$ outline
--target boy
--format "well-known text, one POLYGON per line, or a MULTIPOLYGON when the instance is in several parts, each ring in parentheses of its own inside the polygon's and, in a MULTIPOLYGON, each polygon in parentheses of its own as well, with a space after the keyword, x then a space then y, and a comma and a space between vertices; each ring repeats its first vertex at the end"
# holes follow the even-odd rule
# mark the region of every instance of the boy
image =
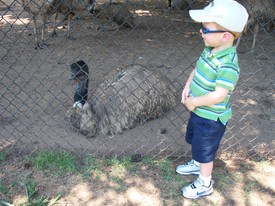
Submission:
POLYGON ((202 22, 200 32, 206 46, 197 62, 196 67, 191 73, 189 77, 182 93, 182 102, 187 108, 191 112, 185 139, 192 147, 192 160, 186 164, 180 165, 176 168, 176 172, 183 175, 195 174, 199 174, 199 178, 191 184, 182 188, 182 195, 187 198, 196 198, 201 196, 210 195, 213 191, 213 183, 212 179, 213 162, 222 137, 225 131, 227 121, 231 118, 232 113, 229 100, 239 77, 239 69, 236 48, 233 44, 234 40, 239 37, 247 22, 248 18, 248 14, 244 7, 235 1, 231 0, 215 0, 202 10, 190 10, 190 15, 192 19, 198 22, 202 22))

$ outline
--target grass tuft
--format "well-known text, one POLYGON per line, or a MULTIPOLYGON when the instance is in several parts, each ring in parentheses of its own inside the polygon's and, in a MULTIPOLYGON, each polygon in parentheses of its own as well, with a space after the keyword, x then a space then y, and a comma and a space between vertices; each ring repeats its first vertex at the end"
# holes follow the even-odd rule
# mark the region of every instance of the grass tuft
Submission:
POLYGON ((7 154, 4 152, 0 152, 0 165, 5 162, 7 158, 7 154))
POLYGON ((74 155, 64 151, 64 152, 47 151, 43 151, 39 153, 38 152, 37 156, 33 157, 30 158, 30 163, 39 169, 44 170, 49 170, 49 169, 58 171, 63 173, 66 172, 77 173, 78 171, 76 164, 76 159, 74 155))
POLYGON ((6 195, 9 191, 11 186, 9 186, 4 183, 5 181, 4 177, 3 179, 0 179, 0 197, 2 195, 6 195))
POLYGON ((160 161, 159 160, 158 165, 162 176, 165 181, 172 181, 170 180, 174 179, 174 173, 175 175, 174 169, 172 169, 170 160, 166 159, 162 161, 160 161))

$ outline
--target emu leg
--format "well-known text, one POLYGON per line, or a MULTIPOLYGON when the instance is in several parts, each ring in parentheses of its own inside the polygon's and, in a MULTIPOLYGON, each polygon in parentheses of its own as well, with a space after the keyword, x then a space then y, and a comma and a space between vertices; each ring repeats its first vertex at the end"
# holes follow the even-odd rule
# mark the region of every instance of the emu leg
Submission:
POLYGON ((168 0, 168 7, 170 10, 172 6, 171 1, 173 0, 168 0))
POLYGON ((67 33, 67 37, 70 38, 70 34, 71 20, 72 16, 69 14, 68 18, 68 22, 67 33))
POLYGON ((58 13, 56 13, 54 17, 54 28, 52 34, 51 32, 51 36, 57 36, 56 27, 57 29, 56 22, 58 15, 58 13))
POLYGON ((254 35, 253 33, 253 40, 251 48, 249 50, 242 52, 239 53, 244 54, 255 52, 254 51, 254 50, 256 43, 257 36, 259 31, 260 27, 259 23, 256 23, 254 26, 253 31, 254 35))
POLYGON ((235 44, 236 48, 236 50, 239 46, 242 35, 237 39, 236 46, 235 44))
POLYGON ((35 17, 33 17, 33 28, 34 26, 33 30, 34 28, 34 33, 35 41, 37 45, 38 48, 39 46, 39 44, 37 36, 37 23, 35 17))
POLYGON ((41 41, 37 41, 39 42, 38 48, 41 48, 42 49, 48 46, 45 42, 45 37, 44 39, 45 35, 46 23, 46 17, 45 14, 42 18, 42 22, 41 33, 41 41))
POLYGON ((71 28, 71 24, 72 16, 73 18, 74 14, 68 14, 68 21, 67 34, 67 38, 73 40, 77 39, 72 37, 71 36, 70 32, 71 28))
POLYGON ((44 26, 45 22, 43 18, 42 32, 41 36, 41 40, 38 39, 37 34, 37 22, 35 17, 33 17, 33 19, 34 33, 36 45, 35 49, 39 48, 41 49, 45 47, 46 46, 47 46, 44 42, 44 26))
MULTIPOLYGON (((253 40, 251 48, 246 51, 240 52, 238 53, 245 54, 249 53, 254 52, 254 50, 256 43, 257 36, 259 32, 260 27, 259 23, 255 23, 253 30, 253 40)), ((240 37, 237 42, 236 44, 236 48, 238 48, 240 41, 241 37, 240 37)))
POLYGON ((100 24, 97 28, 97 30, 99 30, 103 32, 108 31, 114 31, 119 29, 119 27, 117 26, 112 26, 114 25, 110 26, 100 26, 100 24))
POLYGON ((119 29, 119 25, 113 20, 115 19, 110 19, 110 18, 108 19, 112 22, 108 22, 109 25, 106 25, 106 24, 103 26, 99 25, 97 28, 97 30, 104 31, 102 32, 109 31, 114 31, 119 29))
POLYGON ((258 33, 260 29, 260 27, 259 23, 256 23, 254 27, 254 32, 253 43, 251 49, 253 51, 256 44, 256 41, 258 33))
POLYGON ((88 12, 89 11, 92 15, 94 12, 94 1, 96 0, 89 0, 88 12))

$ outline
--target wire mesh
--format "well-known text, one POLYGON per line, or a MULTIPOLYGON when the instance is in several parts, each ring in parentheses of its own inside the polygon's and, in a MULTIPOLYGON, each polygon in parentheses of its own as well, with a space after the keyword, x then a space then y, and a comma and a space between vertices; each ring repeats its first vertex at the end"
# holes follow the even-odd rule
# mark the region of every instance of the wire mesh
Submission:
MULTIPOLYGON (((154 156, 179 157, 190 156, 190 147, 184 141, 185 131, 189 113, 180 102, 182 89, 202 50, 204 45, 199 33, 199 26, 190 19, 188 12, 189 8, 203 8, 209 1, 191 1, 137 0, 114 3, 109 1, 90 1, 80 0, 66 1, 70 7, 64 12, 59 4, 49 5, 52 1, 32 0, 36 8, 31 11, 26 7, 30 0, 0 0, 1 19, 0 24, 0 54, 1 58, 0 83, 1 102, 0 107, 0 149, 18 153, 49 149, 75 151, 81 153, 91 153, 104 156, 137 154, 154 156), (68 79, 70 75, 70 64, 84 59, 89 68, 89 85, 88 100, 91 105, 95 104, 100 95, 94 96, 102 85, 110 85, 123 81, 123 73, 117 73, 117 70, 127 72, 132 65, 139 65, 151 72, 145 79, 134 76, 122 86, 121 90, 113 91, 112 95, 123 92, 127 85, 134 85, 128 97, 121 96, 119 101, 113 101, 109 94, 102 90, 101 95, 109 97, 108 104, 97 102, 104 110, 96 114, 97 118, 108 118, 109 125, 96 122, 97 133, 92 137, 84 136, 79 129, 73 127, 65 114, 73 107, 75 87, 68 79), (173 88, 174 95, 159 102, 167 105, 171 98, 175 98, 175 104, 170 104, 168 110, 148 109, 148 104, 142 103, 163 96, 163 90, 154 89, 164 81, 173 88), (115 120, 119 123, 125 117, 126 125, 119 133, 104 133, 100 132, 103 127, 107 128, 114 125, 110 122, 111 115, 106 115, 111 108, 118 108, 120 117, 115 120), (126 115, 134 109, 138 119, 134 121, 126 115), (37 35, 34 31, 33 18, 37 19, 37 35), (152 83, 153 76, 157 72, 158 83, 152 83), (128 104, 128 110, 122 110, 121 104, 128 104), (59 11, 56 25, 54 24, 55 14, 59 11), (146 95, 151 91, 155 92, 152 96, 146 95), (136 109, 139 104, 143 104, 142 108, 136 109), (132 120, 134 126, 128 126, 132 120), (50 15, 45 11, 50 8, 50 15), (57 35, 52 35, 55 28, 57 35), (129 98, 136 101, 130 102, 129 98)), ((274 160, 274 60, 274 18, 267 9, 274 9, 274 1, 247 1, 252 8, 265 8, 260 11, 252 9, 253 18, 239 44, 239 61, 241 69, 240 79, 232 97, 233 118, 229 122, 219 153, 223 157, 247 157, 255 159, 267 159, 274 160), (256 43, 250 52, 242 53, 252 48, 254 38, 256 43)))

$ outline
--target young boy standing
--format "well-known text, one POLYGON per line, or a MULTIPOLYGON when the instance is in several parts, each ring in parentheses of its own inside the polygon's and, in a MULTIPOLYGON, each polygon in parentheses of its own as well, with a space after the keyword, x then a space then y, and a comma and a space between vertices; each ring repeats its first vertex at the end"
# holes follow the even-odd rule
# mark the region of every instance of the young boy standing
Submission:
POLYGON ((196 68, 192 71, 187 81, 182 94, 182 102, 191 113, 187 128, 185 140, 192 146, 192 160, 186 164, 180 165, 176 168, 176 172, 183 175, 195 174, 199 174, 199 178, 191 184, 182 188, 182 195, 187 198, 196 198, 201 196, 210 195, 213 191, 213 183, 212 178, 213 162, 226 128, 227 121, 231 118, 232 114, 231 108, 229 102, 230 97, 239 78, 239 68, 236 48, 233 44, 234 40, 240 36, 248 20, 248 15, 246 9, 234 0, 214 0, 208 6, 201 10, 190 10, 190 15, 193 20, 201 23, 200 32, 206 46, 196 64, 196 68))

